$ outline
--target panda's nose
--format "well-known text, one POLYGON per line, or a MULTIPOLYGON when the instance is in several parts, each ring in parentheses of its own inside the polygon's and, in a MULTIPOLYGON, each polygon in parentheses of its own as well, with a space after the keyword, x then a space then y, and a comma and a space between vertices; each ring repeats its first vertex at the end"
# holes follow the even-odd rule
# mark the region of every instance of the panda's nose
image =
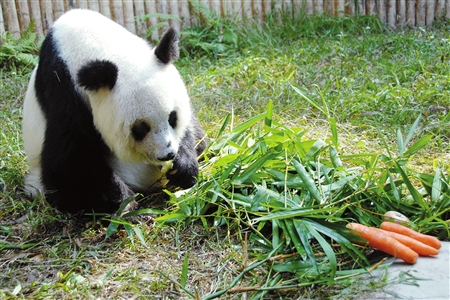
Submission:
POLYGON ((159 157, 158 160, 162 161, 166 161, 173 160, 175 156, 175 153, 174 152, 170 152, 164 157, 159 157))

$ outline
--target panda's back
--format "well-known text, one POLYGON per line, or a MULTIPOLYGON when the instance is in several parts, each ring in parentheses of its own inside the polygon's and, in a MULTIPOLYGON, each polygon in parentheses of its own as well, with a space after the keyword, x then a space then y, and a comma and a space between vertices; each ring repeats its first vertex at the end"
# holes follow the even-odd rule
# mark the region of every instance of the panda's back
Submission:
POLYGON ((80 9, 75 9, 68 12, 58 19, 54 24, 51 31, 57 53, 66 63, 70 72, 73 76, 86 62, 99 59, 104 60, 109 60, 117 64, 120 69, 125 71, 142 68, 151 64, 152 54, 151 56, 152 47, 149 43, 133 34, 120 25, 107 18, 99 13, 93 11, 80 9))

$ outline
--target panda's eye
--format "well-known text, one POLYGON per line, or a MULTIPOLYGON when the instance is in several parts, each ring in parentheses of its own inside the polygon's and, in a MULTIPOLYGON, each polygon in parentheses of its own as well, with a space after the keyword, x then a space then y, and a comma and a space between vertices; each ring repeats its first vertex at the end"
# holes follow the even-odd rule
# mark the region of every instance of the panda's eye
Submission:
POLYGON ((147 122, 143 121, 136 121, 133 125, 131 129, 132 134, 133 138, 137 141, 142 141, 148 133, 150 130, 150 126, 147 122))
POLYGON ((171 127, 174 128, 177 126, 177 115, 176 111, 172 111, 169 115, 169 117, 168 121, 171 127))

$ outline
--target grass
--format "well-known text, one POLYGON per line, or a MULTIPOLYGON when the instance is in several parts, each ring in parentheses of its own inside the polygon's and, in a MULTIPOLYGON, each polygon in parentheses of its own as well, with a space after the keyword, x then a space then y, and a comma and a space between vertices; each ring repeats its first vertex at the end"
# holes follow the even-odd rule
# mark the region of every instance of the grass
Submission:
POLYGON ((187 85, 194 105, 212 141, 202 166, 199 184, 185 195, 172 195, 165 203, 148 201, 150 206, 133 219, 105 216, 82 218, 55 213, 42 198, 30 200, 22 195, 23 177, 27 170, 20 133, 21 105, 30 70, 23 61, 3 64, 0 73, 1 110, 0 185, 0 297, 5 298, 129 298, 134 297, 210 299, 216 297, 261 299, 270 297, 338 299, 355 299, 388 284, 383 278, 362 286, 360 275, 384 256, 352 244, 344 227, 349 220, 377 226, 384 211, 394 209, 405 213, 419 230, 448 239, 449 199, 449 114, 450 104, 449 25, 442 20, 430 28, 389 32, 376 19, 368 17, 334 19, 325 16, 299 17, 295 20, 268 18, 264 27, 253 25, 241 26, 203 11, 206 16, 202 24, 182 33, 183 54, 177 65, 187 85), (220 37, 220 28, 227 28, 227 38, 220 37))

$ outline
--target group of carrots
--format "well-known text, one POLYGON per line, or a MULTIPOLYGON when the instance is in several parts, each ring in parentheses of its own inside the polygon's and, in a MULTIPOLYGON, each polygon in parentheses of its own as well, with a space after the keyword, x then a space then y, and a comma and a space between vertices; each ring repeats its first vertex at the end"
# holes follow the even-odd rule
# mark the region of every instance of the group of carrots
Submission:
POLYGON ((370 227, 357 223, 351 223, 346 226, 353 231, 353 233, 359 236, 363 239, 367 241, 368 246, 372 247, 398 258, 402 259, 405 263, 413 264, 416 262, 419 256, 433 256, 437 255, 442 245, 438 239, 432 236, 423 234, 405 226, 395 223, 384 221, 379 228, 370 227))

